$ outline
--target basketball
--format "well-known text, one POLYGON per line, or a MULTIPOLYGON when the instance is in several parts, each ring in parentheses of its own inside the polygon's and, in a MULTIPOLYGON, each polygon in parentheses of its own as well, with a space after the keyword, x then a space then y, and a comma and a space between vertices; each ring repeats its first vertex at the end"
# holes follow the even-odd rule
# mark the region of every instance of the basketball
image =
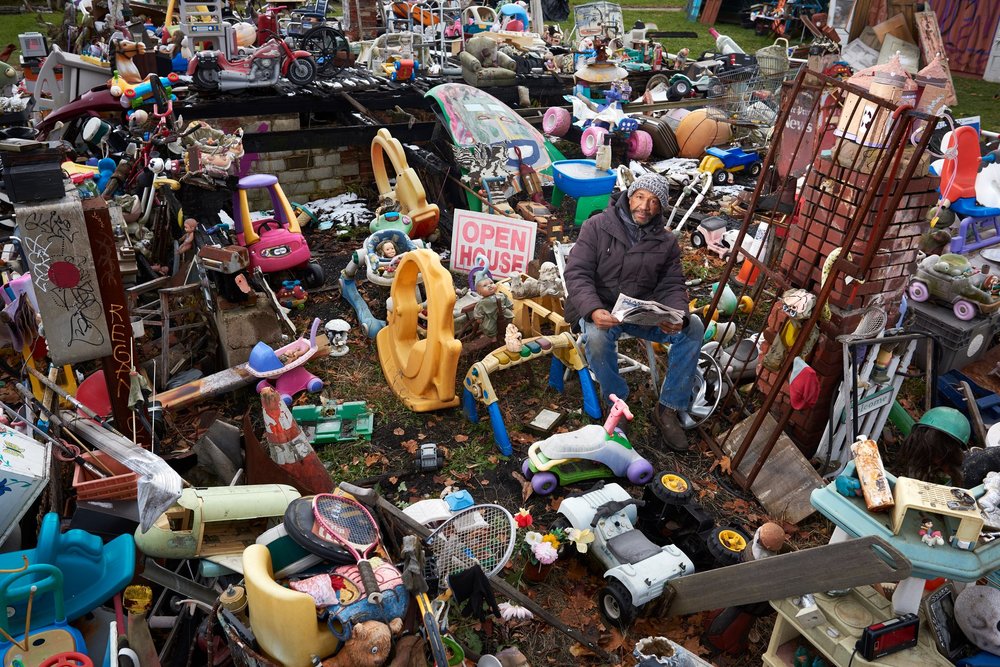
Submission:
POLYGON ((710 117, 707 110, 702 109, 693 111, 685 116, 678 125, 675 134, 679 149, 679 156, 686 158, 701 158, 708 147, 725 143, 731 139, 731 130, 729 125, 710 117))

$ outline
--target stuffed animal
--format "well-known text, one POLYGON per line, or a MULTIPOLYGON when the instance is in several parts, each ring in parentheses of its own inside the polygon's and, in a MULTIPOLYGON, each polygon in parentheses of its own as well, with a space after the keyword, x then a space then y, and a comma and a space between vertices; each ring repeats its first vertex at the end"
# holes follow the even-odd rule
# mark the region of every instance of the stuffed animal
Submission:
POLYGON ((957 597, 955 603, 955 620, 969 641, 982 650, 1000 656, 1000 629, 997 624, 1000 617, 1000 591, 990 586, 967 586, 957 597))
POLYGON ((403 624, 401 619, 395 618, 388 624, 373 620, 365 621, 354 625, 351 637, 336 654, 322 662, 323 667, 380 667, 386 663, 389 658, 392 647, 392 638, 401 632, 403 624))

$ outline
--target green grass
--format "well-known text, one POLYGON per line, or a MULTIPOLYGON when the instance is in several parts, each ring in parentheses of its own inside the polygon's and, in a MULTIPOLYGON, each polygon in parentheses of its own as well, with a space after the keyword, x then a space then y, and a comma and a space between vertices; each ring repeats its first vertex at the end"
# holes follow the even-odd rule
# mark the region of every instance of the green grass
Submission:
MULTIPOLYGON (((18 35, 27 32, 40 32, 45 34, 46 30, 43 26, 39 25, 36 19, 36 14, 20 13, 16 14, 0 14, 0 49, 12 42, 18 46, 9 60, 9 64, 18 65, 20 52, 18 35)), ((61 11, 57 13, 43 13, 45 20, 55 25, 61 23, 63 15, 61 11)))

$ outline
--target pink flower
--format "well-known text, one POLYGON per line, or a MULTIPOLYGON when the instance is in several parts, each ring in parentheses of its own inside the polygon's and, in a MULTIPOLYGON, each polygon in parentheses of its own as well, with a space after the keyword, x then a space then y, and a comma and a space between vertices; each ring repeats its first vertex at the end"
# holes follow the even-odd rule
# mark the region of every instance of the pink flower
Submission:
POLYGON ((520 508, 518 512, 514 517, 517 526, 521 529, 527 528, 533 525, 533 519, 529 511, 524 508, 520 508))
POLYGON ((541 563, 546 565, 555 562, 558 558, 558 553, 551 543, 543 541, 532 545, 532 550, 535 557, 541 563))

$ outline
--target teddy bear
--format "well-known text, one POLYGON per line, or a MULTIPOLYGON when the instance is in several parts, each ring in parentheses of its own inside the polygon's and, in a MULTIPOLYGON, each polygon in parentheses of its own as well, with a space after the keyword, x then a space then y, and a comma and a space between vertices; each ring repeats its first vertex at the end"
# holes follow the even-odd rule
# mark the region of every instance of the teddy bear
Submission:
POLYGON ((388 661, 392 648, 393 637, 401 633, 403 625, 402 620, 394 617, 389 624, 373 620, 364 621, 353 626, 351 637, 334 656, 326 659, 322 662, 323 667, 380 667, 388 661))

